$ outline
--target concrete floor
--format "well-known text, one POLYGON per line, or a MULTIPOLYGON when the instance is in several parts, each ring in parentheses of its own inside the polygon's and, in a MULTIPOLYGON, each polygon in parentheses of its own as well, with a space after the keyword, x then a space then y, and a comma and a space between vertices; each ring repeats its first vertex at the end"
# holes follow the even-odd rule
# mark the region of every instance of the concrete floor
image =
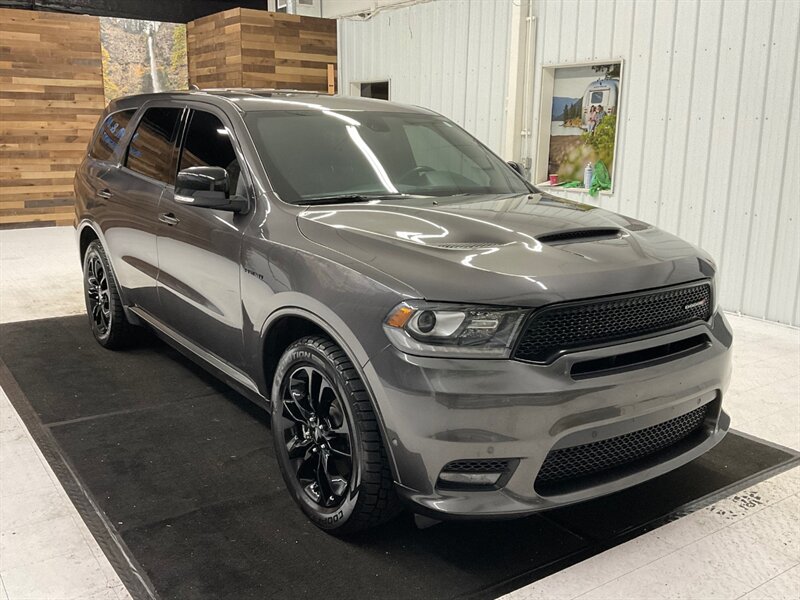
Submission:
MULTIPOLYGON (((5 394, 0 389, 0 600, 127 600, 130 596, 68 497, 5 394)), ((0 231, 0 323, 81 313, 84 309, 81 272, 73 229, 66 227, 0 231)))
MULTIPOLYGON (((797 600, 800 596, 800 469, 793 469, 519 590, 505 597, 510 600, 571 598, 600 599, 756 598, 797 600)), ((0 393, 0 600, 95 599, 122 599, 130 597, 58 482, 4 393, 0 393)), ((733 381, 724 405, 737 429, 800 451, 800 330, 730 314, 735 336, 733 381)), ((74 314, 84 312, 80 267, 71 227, 0 231, 0 323, 74 314)))

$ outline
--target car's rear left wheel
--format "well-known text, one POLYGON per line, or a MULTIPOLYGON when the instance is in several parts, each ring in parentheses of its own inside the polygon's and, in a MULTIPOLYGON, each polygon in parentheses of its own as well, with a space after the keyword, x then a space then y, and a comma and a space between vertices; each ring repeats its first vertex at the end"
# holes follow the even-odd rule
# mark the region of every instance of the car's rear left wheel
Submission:
POLYGON ((325 336, 309 336, 296 341, 284 353, 278 365, 273 385, 272 420, 273 436, 277 457, 286 484, 299 507, 320 528, 335 534, 351 533, 380 524, 397 514, 399 507, 381 434, 368 392, 351 362, 343 350, 325 336))
POLYGON ((118 349, 129 345, 134 337, 134 326, 129 323, 126 317, 117 287, 115 278, 104 250, 99 240, 95 240, 88 245, 83 261, 85 303, 93 335, 102 346, 109 349, 118 349))

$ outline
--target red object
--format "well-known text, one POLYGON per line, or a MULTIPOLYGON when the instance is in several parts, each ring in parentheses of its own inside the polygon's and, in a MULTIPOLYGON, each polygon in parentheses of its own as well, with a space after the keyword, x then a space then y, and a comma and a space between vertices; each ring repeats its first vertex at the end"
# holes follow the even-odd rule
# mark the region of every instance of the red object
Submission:
POLYGON ((556 174, 550 174, 549 177, 549 181, 550 185, 557 185, 558 183, 558 175, 556 174))

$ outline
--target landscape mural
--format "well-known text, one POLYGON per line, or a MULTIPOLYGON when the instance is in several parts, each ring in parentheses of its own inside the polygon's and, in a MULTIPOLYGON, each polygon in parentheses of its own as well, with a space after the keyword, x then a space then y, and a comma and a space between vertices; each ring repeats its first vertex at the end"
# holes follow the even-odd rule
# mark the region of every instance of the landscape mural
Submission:
POLYGON ((186 26, 181 24, 131 19, 100 17, 100 26, 105 98, 107 102, 118 97, 131 94, 184 89, 188 88, 187 54, 186 47, 186 26))

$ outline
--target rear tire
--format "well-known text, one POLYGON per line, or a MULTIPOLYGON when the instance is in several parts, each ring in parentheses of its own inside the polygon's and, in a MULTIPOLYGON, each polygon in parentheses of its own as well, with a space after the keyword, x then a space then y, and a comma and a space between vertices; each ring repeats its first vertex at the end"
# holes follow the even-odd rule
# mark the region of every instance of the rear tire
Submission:
POLYGON ((298 505, 313 523, 325 531, 337 535, 354 533, 386 522, 397 514, 400 508, 378 422, 367 390, 346 353, 327 337, 317 335, 302 338, 290 345, 279 361, 272 387, 272 429, 277 458, 286 484, 298 505))
POLYGON ((85 303, 93 335, 100 345, 111 350, 119 349, 129 346, 135 338, 135 327, 129 323, 126 317, 113 272, 100 240, 94 240, 89 245, 85 254, 83 263, 85 303))

